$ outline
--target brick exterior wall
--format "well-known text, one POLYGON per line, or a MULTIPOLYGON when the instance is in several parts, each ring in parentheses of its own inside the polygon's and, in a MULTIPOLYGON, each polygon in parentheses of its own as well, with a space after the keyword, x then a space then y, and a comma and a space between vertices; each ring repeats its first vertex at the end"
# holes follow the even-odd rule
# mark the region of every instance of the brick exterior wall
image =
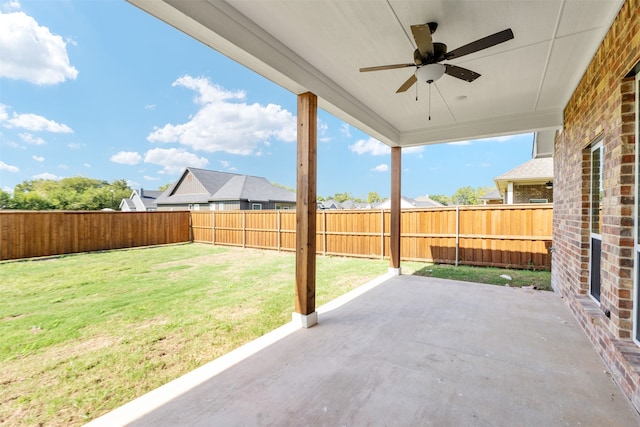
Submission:
POLYGON ((625 77, 640 60, 640 0, 627 0, 602 43, 565 109, 563 130, 556 139, 554 158, 554 213, 552 285, 564 297, 615 379, 639 411, 640 409, 640 348, 632 340, 634 249, 635 158, 634 111, 634 79, 625 77), (601 297, 600 306, 588 296, 589 289, 590 235, 590 144, 601 138, 603 145, 602 174, 603 182, 602 216, 601 297))
POLYGON ((547 189, 545 185, 534 185, 514 184, 514 204, 526 203, 530 203, 530 199, 547 199, 548 203, 553 203, 553 189, 547 189))

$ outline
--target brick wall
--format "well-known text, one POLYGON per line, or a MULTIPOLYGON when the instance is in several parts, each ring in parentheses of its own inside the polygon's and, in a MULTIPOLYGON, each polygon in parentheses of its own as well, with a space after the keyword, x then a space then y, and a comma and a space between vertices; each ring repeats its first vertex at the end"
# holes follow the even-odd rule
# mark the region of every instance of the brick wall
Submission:
POLYGON ((554 213, 552 285, 563 295, 605 362, 613 377, 640 411, 640 348, 632 341, 634 216, 635 148, 634 125, 634 78, 625 78, 640 60, 640 0, 627 0, 566 107, 564 128, 556 140, 554 159, 554 213), (587 296, 589 291, 590 231, 589 215, 590 175, 590 144, 601 138, 603 145, 602 174, 603 179, 601 281, 601 305, 587 296))
POLYGON ((532 185, 514 184, 514 204, 526 203, 530 203, 530 199, 547 199, 548 203, 553 203, 553 189, 547 189, 545 185, 532 185))

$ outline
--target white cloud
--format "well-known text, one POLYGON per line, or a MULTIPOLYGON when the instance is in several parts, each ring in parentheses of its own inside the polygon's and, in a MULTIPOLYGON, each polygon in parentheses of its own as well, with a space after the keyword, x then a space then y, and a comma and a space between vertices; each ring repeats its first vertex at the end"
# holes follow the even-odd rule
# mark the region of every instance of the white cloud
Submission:
POLYGON ((115 163, 131 165, 136 165, 142 160, 142 156, 136 152, 131 152, 121 151, 110 157, 110 160, 115 163))
POLYGON ((10 12, 8 11, 20 10, 21 8, 19 1, 15 0, 11 0, 0 4, 0 10, 10 12))
POLYGON ((59 180, 62 178, 60 177, 50 173, 41 173, 43 174, 38 174, 33 176, 33 179, 39 180, 37 179, 48 180, 59 180))
POLYGON ((220 162, 222 166, 225 170, 234 171, 238 170, 237 169, 236 167, 231 166, 231 164, 229 161, 221 160, 220 162))
POLYGON ((5 128, 22 128, 31 131, 42 131, 54 133, 73 133, 73 130, 68 126, 48 119, 42 116, 30 113, 24 114, 19 114, 14 112, 10 115, 7 111, 7 106, 0 103, 0 124, 1 122, 5 128))
POLYGON ((340 130, 343 135, 347 137, 351 137, 350 126, 348 123, 343 123, 341 128, 340 130))
POLYGON ((25 146, 21 145, 20 145, 14 141, 10 141, 12 140, 6 142, 6 145, 12 148, 25 150, 26 148, 25 146))
POLYGON ((83 166, 87 168, 91 168, 91 165, 88 163, 83 163, 83 166))
POLYGON ((471 141, 455 141, 447 143, 449 145, 458 145, 463 146, 472 144, 471 143, 471 141))
POLYGON ((156 104, 148 104, 146 105, 145 105, 144 109, 148 110, 152 110, 156 108, 156 104))
POLYGON ((145 153, 144 162, 159 165, 163 167, 163 171, 161 173, 173 174, 182 172, 187 167, 195 167, 199 168, 203 167, 209 163, 208 159, 202 157, 198 157, 196 154, 190 153, 182 149, 173 148, 169 149, 162 149, 156 148, 145 153))
POLYGON ((0 170, 8 171, 9 172, 17 173, 21 170, 16 166, 12 165, 10 165, 1 161, 0 162, 0 170))
POLYGON ((29 144, 36 145, 42 145, 46 143, 45 140, 40 137, 37 137, 29 133, 20 133, 18 136, 25 142, 29 144))
POLYGON ((60 164, 56 167, 59 169, 61 169, 65 170, 69 169, 69 166, 65 164, 60 164))
POLYGON ((361 155, 368 153, 375 156, 386 155, 390 153, 390 148, 381 142, 373 138, 369 138, 365 140, 362 139, 351 145, 349 145, 349 149, 354 152, 361 155))
POLYGON ((317 123, 318 133, 318 142, 325 143, 330 142, 332 138, 327 133, 329 128, 328 124, 318 119, 318 125, 317 123))
POLYGON ((33 155, 32 158, 36 161, 40 162, 44 162, 45 158, 41 156, 39 156, 33 155))
POLYGON ((157 181, 161 179, 157 177, 153 177, 145 175, 143 178, 147 181, 157 181))
MULTIPOLYGON (((7 13, 0 12, 0 49, 3 53, 0 63, 0 76, 18 80, 24 80, 39 85, 47 85, 61 83, 68 79, 75 79, 79 72, 70 63, 66 48, 67 44, 61 36, 52 34, 47 27, 40 26, 36 20, 21 11, 7 13)), ((20 3, 13 2, 14 9, 20 3)))
MULTIPOLYGON (((391 151, 390 147, 371 137, 366 140, 362 139, 351 145, 348 146, 351 151, 361 155, 367 153, 375 156, 388 155, 391 151)), ((412 147, 407 147, 402 149, 402 153, 405 154, 419 153, 424 151, 424 146, 414 146, 412 147)))
POLYGON ((157 128, 146 138, 151 142, 178 142, 195 150, 209 152, 221 151, 233 154, 249 155, 260 152, 259 147, 273 139, 288 142, 296 141, 296 120, 292 114, 278 105, 270 104, 265 106, 255 103, 250 105, 242 102, 233 102, 242 100, 246 97, 243 91, 230 92, 204 78, 194 78, 190 76, 183 76, 175 81, 172 85, 188 88, 197 92, 194 102, 200 106, 199 110, 188 122, 181 124, 167 124, 161 128, 157 128))
POLYGON ((2 190, 11 195, 15 194, 14 193, 14 189, 12 188, 10 188, 6 186, 2 188, 2 190))
POLYGON ((389 170, 389 168, 387 164, 381 164, 371 169, 372 171, 381 172, 385 172, 389 170))

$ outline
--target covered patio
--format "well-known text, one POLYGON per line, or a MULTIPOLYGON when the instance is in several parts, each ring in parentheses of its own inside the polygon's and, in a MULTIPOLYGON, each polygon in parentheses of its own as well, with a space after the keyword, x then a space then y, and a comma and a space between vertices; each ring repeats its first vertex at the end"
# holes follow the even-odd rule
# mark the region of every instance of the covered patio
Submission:
POLYGON ((640 251, 633 184, 637 179, 636 139, 638 134, 640 79, 640 4, 637 0, 477 1, 430 0, 426 1, 382 0, 358 1, 128 0, 133 4, 291 91, 298 99, 298 137, 296 223, 296 313, 285 337, 209 380, 202 370, 178 381, 180 392, 158 391, 151 409, 138 401, 130 407, 142 425, 183 424, 220 424, 412 424, 477 425, 640 424, 633 406, 640 409, 640 384, 638 282, 632 247, 640 251), (560 295, 531 293, 399 276, 338 309, 322 313, 319 327, 315 304, 317 108, 323 109, 391 147, 389 250, 391 275, 401 275, 401 240, 400 205, 403 149, 408 147, 532 132, 556 132, 554 178, 554 257, 551 282, 560 295), (605 241, 603 253, 590 255, 589 227, 602 223, 606 226, 594 233, 605 241), (584 212, 599 212, 590 191, 599 178, 604 218, 595 221, 584 212), (604 145, 603 174, 585 150, 600 141, 604 145), (588 280, 603 279, 603 300, 588 297, 588 280), (422 73, 432 64, 441 74, 422 73), (621 388, 614 387, 607 369, 621 388), (580 319, 581 330, 569 313, 580 319), (294 332, 295 326, 312 329, 294 332))
POLYGON ((582 330, 559 295, 549 292, 460 282, 406 275, 388 276, 378 279, 318 309, 320 320, 318 325, 307 330, 300 329, 293 322, 154 391, 92 422, 90 426, 132 425, 136 426, 337 425, 531 426, 590 425, 630 426, 640 425, 640 416, 614 383, 582 330))

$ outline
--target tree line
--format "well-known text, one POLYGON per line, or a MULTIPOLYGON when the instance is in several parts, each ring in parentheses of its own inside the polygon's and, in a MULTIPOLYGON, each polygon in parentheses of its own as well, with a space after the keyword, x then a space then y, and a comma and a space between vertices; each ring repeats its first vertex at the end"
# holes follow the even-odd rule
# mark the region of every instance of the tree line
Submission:
MULTIPOLYGON (((78 176, 56 180, 49 180, 41 179, 24 181, 14 187, 13 195, 0 189, 0 209, 33 210, 87 210, 118 209, 122 199, 130 197, 132 190, 124 179, 115 180, 111 182, 78 176)), ((437 201, 445 205, 474 205, 481 204, 481 197, 493 189, 489 187, 482 187, 474 188, 467 186, 458 189, 453 195, 449 196, 438 194, 428 196, 433 200, 437 201)), ((337 193, 327 197, 319 196, 318 201, 334 200, 340 203, 350 200, 360 203, 376 203, 386 201, 377 192, 371 191, 366 198, 353 196, 350 192, 337 193)), ((167 188, 170 184, 160 187, 161 191, 167 188)))
POLYGON ((14 187, 13 195, 0 189, 0 209, 35 210, 93 210, 112 209, 117 210, 122 199, 130 197, 132 190, 124 179, 116 180, 112 182, 78 176, 56 180, 49 180, 41 179, 24 181, 14 187))
MULTIPOLYGON (((477 205, 482 204, 481 197, 492 191, 493 187, 479 187, 475 188, 468 186, 457 189, 451 196, 441 194, 429 195, 429 198, 446 206, 453 205, 477 205)), ((386 201, 376 192, 369 192, 367 198, 355 197, 350 192, 341 192, 327 197, 319 196, 317 200, 321 201, 334 200, 340 203, 350 200, 359 203, 376 203, 386 201)))

